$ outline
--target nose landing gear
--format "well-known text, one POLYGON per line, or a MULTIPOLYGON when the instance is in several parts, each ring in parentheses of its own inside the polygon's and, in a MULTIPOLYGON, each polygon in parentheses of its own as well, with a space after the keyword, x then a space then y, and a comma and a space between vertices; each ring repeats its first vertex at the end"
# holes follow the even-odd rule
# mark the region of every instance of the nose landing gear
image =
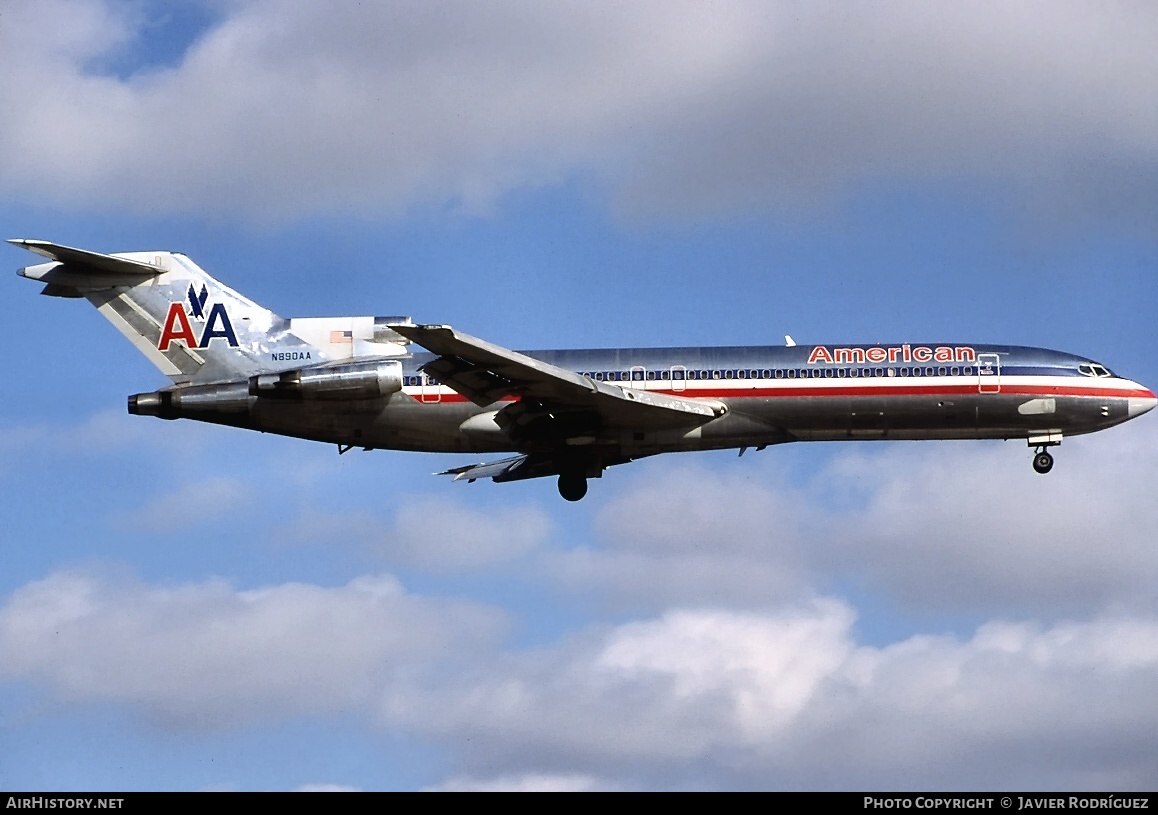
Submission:
POLYGON ((1027 439, 1030 447, 1034 448, 1033 461, 1033 469, 1044 475, 1054 468, 1054 457, 1049 454, 1049 447, 1056 447, 1062 443, 1062 431, 1039 431, 1027 439))
POLYGON ((1049 447, 1060 445, 1062 440, 1062 432, 1058 430, 1052 430, 1038 432, 1028 437, 1028 445, 1036 450, 1033 459, 1033 469, 1040 474, 1045 474, 1051 471, 1054 464, 1054 458, 1048 451, 1049 447))

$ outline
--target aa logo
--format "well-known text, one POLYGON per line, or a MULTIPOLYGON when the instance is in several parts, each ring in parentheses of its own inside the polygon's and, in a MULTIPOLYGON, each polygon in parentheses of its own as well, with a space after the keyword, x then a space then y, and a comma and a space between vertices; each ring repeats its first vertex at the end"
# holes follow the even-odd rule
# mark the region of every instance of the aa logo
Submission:
POLYGON ((191 283, 187 295, 188 313, 183 302, 172 302, 169 307, 158 344, 159 351, 166 351, 174 341, 180 340, 189 348, 207 348, 211 340, 217 338, 224 339, 230 347, 238 347, 238 342, 227 312, 222 303, 214 303, 206 315, 205 307, 208 300, 208 292, 206 286, 202 285, 199 294, 191 283), (197 337, 190 321, 190 317, 199 322, 203 322, 200 338, 197 337))

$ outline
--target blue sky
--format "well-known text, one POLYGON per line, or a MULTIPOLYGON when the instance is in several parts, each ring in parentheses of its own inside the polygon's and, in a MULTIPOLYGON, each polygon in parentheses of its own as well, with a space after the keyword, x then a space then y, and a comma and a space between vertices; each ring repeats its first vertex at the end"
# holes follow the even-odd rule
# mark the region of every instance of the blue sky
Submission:
MULTIPOLYGON (((1032 473, 1029 450, 1017 442, 822 444, 649 459, 609 471, 576 506, 559 500, 553 482, 451 484, 430 474, 467 459, 382 451, 341 456, 325 445, 125 414, 125 395, 158 388, 165 380, 86 303, 39 297, 35 286, 11 274, 0 287, 0 340, 7 362, 0 427, 0 787, 47 789, 1153 788, 1157 698, 1158 436, 1153 417, 1063 444, 1047 479, 1032 473)), ((518 348, 814 342, 1003 341, 1081 353, 1153 388, 1158 255, 1158 13, 1138 4, 1026 3, 932 4, 452 3, 325 7, 309 2, 53 2, 6 6, 0 22, 0 219, 7 233, 104 251, 176 250, 280 315, 407 314, 518 348)), ((4 247, 12 271, 34 258, 4 247)))

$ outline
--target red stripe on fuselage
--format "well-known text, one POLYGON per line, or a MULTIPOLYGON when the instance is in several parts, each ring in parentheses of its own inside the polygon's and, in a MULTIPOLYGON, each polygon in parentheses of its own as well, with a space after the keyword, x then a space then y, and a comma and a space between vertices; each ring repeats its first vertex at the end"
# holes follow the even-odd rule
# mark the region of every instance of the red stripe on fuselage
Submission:
MULTIPOLYGON (((1155 394, 1147 389, 1121 389, 1056 385, 1024 385, 1002 384, 1000 391, 981 393, 976 383, 968 385, 925 386, 917 385, 894 385, 890 384, 872 385, 813 387, 788 386, 771 388, 749 388, 745 387, 672 390, 668 389, 647 391, 688 398, 762 398, 863 397, 898 396, 926 396, 1009 395, 1043 397, 1155 398, 1155 394)), ((443 393, 438 401, 431 401, 427 404, 467 402, 466 397, 456 393, 443 393)), ((513 396, 498 401, 515 401, 513 396)), ((420 399, 420 394, 408 394, 416 399, 420 399)))

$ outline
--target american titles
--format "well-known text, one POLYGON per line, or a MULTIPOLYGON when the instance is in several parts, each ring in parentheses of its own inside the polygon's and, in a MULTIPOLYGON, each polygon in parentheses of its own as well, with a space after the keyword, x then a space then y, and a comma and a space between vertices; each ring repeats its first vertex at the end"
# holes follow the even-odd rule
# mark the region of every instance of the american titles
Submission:
POLYGON ((843 347, 830 349, 826 346, 815 346, 809 356, 807 364, 860 364, 948 362, 976 362, 976 352, 971 346, 941 346, 933 347, 904 344, 899 346, 843 347))

